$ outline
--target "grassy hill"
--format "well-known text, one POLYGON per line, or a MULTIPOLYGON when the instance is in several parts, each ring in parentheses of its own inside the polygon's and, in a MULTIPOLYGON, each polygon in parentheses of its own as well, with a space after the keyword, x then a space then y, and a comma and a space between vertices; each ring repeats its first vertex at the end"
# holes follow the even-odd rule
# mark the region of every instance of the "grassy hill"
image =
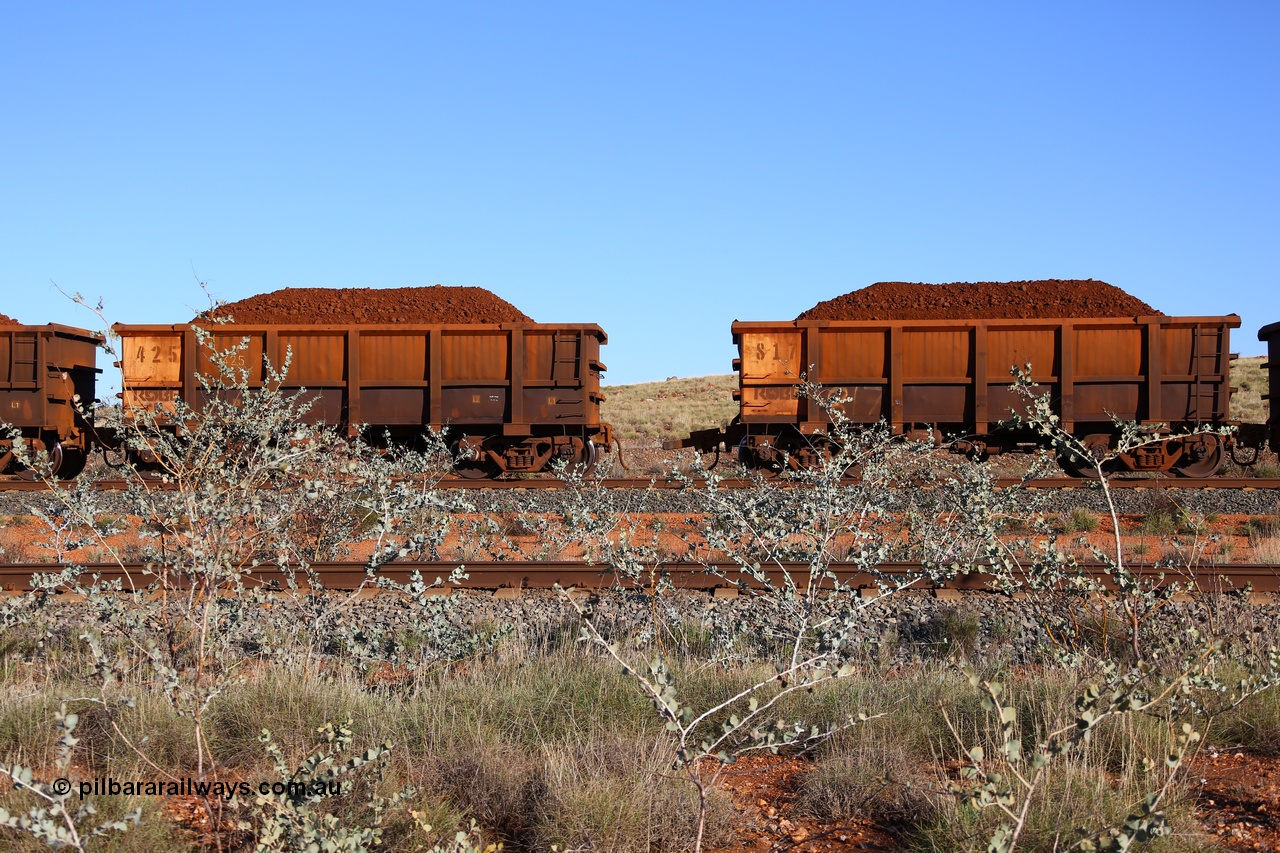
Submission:
POLYGON ((1267 361, 1266 357, 1259 356, 1239 359, 1232 363, 1231 376, 1231 385, 1238 389, 1231 399, 1231 411, 1234 419, 1246 423, 1265 423, 1267 419, 1267 404, 1260 396, 1267 392, 1267 377, 1262 365, 1267 361))
POLYGON ((667 438, 688 435, 691 430, 725 426, 737 412, 737 405, 730 394, 737 384, 737 375, 727 374, 603 388, 606 400, 601 407, 603 419, 612 424, 619 438, 626 440, 667 438))

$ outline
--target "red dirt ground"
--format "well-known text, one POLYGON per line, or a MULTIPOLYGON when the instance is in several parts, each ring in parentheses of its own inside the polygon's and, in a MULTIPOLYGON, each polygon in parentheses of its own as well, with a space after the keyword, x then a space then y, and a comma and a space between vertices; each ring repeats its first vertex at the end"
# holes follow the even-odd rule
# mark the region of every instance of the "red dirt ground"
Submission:
POLYGON ((1191 765, 1192 780, 1197 784, 1195 814, 1204 830, 1211 835, 1216 835, 1223 846, 1230 851, 1280 851, 1280 758, 1251 756, 1242 752, 1229 751, 1202 755, 1191 765))
MULTIPOLYGON (((866 820, 827 822, 795 814, 795 790, 812 765, 801 759, 759 755, 745 757, 728 770, 720 786, 730 794, 736 814, 736 837, 726 846, 712 849, 710 853, 854 853, 889 853, 900 848, 895 839, 896 828, 866 820)), ((1230 750, 1216 753, 1202 753, 1188 766, 1194 803, 1193 812, 1203 831, 1216 838, 1222 850, 1231 852, 1280 851, 1280 758, 1255 756, 1230 750)), ((208 816, 193 798, 173 797, 165 800, 165 812, 196 839, 213 840, 208 816)), ((7 777, 0 776, 0 795, 12 792, 12 784, 7 777)), ((221 831, 234 835, 232 825, 224 823, 221 831)), ((86 779, 93 773, 77 768, 86 779)))
POLYGON ((800 315, 796 320, 886 320, 1115 317, 1162 316, 1161 312, 1110 284, 1089 279, 935 284, 896 282, 880 282, 820 303, 800 315))
POLYGON ((506 301, 485 289, 476 287, 436 287, 377 288, 288 288, 257 295, 204 312, 195 318, 228 317, 239 323, 348 324, 462 323, 466 324, 532 322, 530 318, 506 301))
POLYGON ((812 768, 809 763, 800 759, 765 755, 743 757, 727 770, 720 786, 730 793, 737 816, 737 837, 729 846, 714 849, 711 853, 738 853, 742 851, 793 851, 797 853, 851 853, 855 851, 886 853, 899 849, 890 828, 878 826, 872 821, 858 819, 828 822, 798 815, 794 810, 795 791, 801 779, 812 768))
POLYGON ((20 322, 3 314, 0 314, 0 326, 17 326, 22 325, 20 322))
MULTIPOLYGON (((746 757, 729 770, 721 785, 731 795, 737 815, 738 837, 729 845, 712 853, 736 853, 742 851, 813 853, 845 853, 849 851, 897 851, 893 827, 865 820, 827 822, 794 815, 793 803, 798 784, 811 767, 807 761, 769 756, 746 757)), ((1192 811, 1204 833, 1215 837, 1224 851, 1280 851, 1280 758, 1253 756, 1240 751, 1201 754, 1189 767, 1195 804, 1192 811)))

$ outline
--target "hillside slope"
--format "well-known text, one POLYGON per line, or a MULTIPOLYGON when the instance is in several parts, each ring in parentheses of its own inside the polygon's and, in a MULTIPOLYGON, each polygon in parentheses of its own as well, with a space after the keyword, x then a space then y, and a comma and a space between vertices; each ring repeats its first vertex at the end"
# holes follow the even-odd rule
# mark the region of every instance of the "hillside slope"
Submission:
POLYGON ((725 426, 737 412, 737 405, 730 396, 738 381, 735 374, 727 374, 630 385, 610 386, 603 388, 606 400, 601 406, 602 418, 612 424, 618 437, 628 441, 661 439, 688 435, 692 430, 725 426))

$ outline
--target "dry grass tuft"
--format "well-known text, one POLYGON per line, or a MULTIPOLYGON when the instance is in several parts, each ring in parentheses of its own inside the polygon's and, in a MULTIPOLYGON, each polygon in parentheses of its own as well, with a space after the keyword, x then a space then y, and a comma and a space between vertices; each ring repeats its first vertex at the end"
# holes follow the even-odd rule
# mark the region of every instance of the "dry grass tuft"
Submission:
POLYGON ((1273 566, 1280 565, 1280 538, 1274 537, 1267 537, 1257 541, 1253 546, 1254 562, 1273 566))

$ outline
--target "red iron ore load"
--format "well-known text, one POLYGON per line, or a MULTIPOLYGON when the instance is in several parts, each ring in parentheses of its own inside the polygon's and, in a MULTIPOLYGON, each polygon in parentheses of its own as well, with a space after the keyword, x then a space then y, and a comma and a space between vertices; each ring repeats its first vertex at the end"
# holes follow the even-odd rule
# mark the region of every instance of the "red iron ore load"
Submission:
POLYGON ((896 282, 879 282, 818 304, 795 319, 829 321, 854 320, 1007 319, 1163 316, 1161 312, 1110 284, 1090 279, 935 284, 896 282))
POLYGON ((18 321, 11 318, 4 314, 0 313, 0 326, 17 326, 21 325, 18 321))
POLYGON ((433 287, 377 288, 286 288, 224 305, 196 317, 194 321, 225 316, 238 324, 479 324, 520 323, 533 321, 509 303, 487 290, 479 287, 449 287, 438 285, 433 287))

